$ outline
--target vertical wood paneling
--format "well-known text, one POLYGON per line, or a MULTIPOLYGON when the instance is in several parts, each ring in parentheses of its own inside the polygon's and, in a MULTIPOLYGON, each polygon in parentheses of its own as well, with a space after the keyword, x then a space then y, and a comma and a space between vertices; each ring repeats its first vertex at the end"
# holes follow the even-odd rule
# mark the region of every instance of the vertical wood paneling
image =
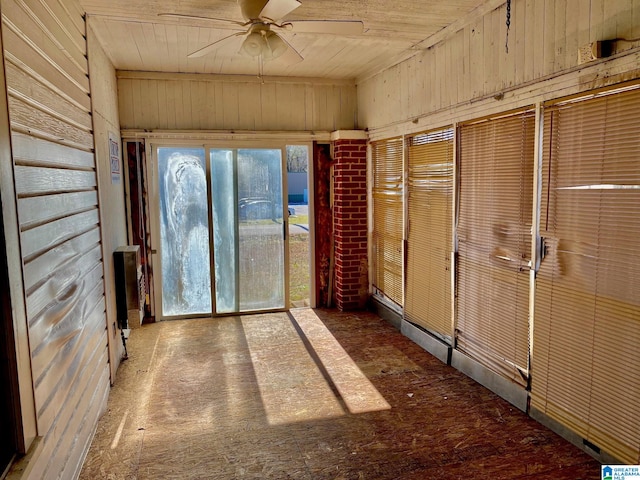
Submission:
POLYGON ((43 443, 31 466, 31 478, 70 478, 65 472, 76 472, 99 415, 104 408, 108 386, 108 367, 103 270, 92 115, 84 20, 79 6, 72 1, 48 0, 2 0, 4 52, 7 66, 9 113, 13 137, 12 145, 25 294, 37 426, 43 443))
POLYGON ((567 18, 567 2, 562 1, 558 2, 556 1, 552 7, 555 20, 555 33, 554 38, 555 56, 554 71, 560 71, 565 68, 566 53, 567 51, 567 26, 566 22, 567 18))
MULTIPOLYGON (((498 64, 497 59, 498 51, 497 53, 498 45, 496 44, 497 38, 497 32, 495 30, 493 21, 496 15, 494 11, 492 13, 482 18, 482 35, 483 41, 481 61, 484 72, 482 77, 484 81, 482 89, 482 94, 497 90, 498 64)), ((446 82, 444 87, 448 88, 448 82, 446 82)))
MULTIPOLYGON (((640 0, 511 0, 511 24, 509 34, 509 53, 505 53, 506 27, 506 5, 498 8, 462 27, 460 31, 404 62, 358 83, 360 128, 373 130, 455 106, 500 93, 503 89, 513 87, 561 73, 577 66, 577 50, 591 41, 620 38, 634 39, 640 37, 640 0), (432 94, 423 100, 424 89, 432 94), (402 90, 401 98, 395 95, 402 90)), ((617 42, 616 53, 638 47, 637 42, 617 42)))
MULTIPOLYGON (((315 106, 317 104, 316 113, 316 117, 315 122, 322 122, 324 119, 329 117, 328 110, 328 102, 327 97, 328 93, 325 89, 317 91, 315 106)), ((267 100, 268 102, 268 95, 267 100)))
POLYGON ((410 111, 409 104, 408 92, 409 82, 412 77, 412 70, 410 66, 411 60, 399 64, 400 72, 399 82, 397 86, 399 91, 400 105, 403 111, 408 112, 410 111))
MULTIPOLYGON (((178 124, 178 110, 176 107, 179 103, 178 93, 176 91, 176 82, 166 82, 166 95, 167 113, 166 124, 168 129, 176 129, 178 124)), ((122 115, 122 111, 120 111, 120 124, 124 129, 123 118, 132 118, 135 124, 141 123, 135 112, 136 105, 140 103, 140 98, 139 94, 140 90, 140 83, 132 84, 132 92, 128 97, 128 101, 131 102, 128 106, 132 113, 132 117, 126 117, 122 115), (133 102, 135 98, 136 103, 133 102)), ((218 109, 216 115, 222 116, 222 109, 218 109)), ((165 120, 159 118, 158 125, 162 125, 165 120)), ((216 98, 220 98, 222 94, 216 91, 216 98)), ((162 99, 158 98, 157 103, 163 103, 162 99)), ((118 95, 120 95, 120 88, 118 85, 118 95)))
POLYGON ((524 3, 525 18, 524 19, 524 55, 517 60, 522 66, 523 76, 522 81, 528 81, 534 78, 534 61, 536 52, 539 47, 536 43, 536 35, 535 8, 536 0, 527 0, 524 3))
MULTIPOLYGON (((133 110, 133 91, 131 81, 126 79, 120 79, 118 82, 118 111, 121 118, 128 118, 131 122, 135 122, 133 110)), ((168 117, 166 121, 169 121, 168 117)))
POLYGON ((464 40, 460 50, 462 58, 460 67, 462 72, 462 88, 459 93, 459 100, 466 98, 471 90, 471 77, 470 73, 471 65, 471 61, 472 61, 469 47, 471 40, 471 28, 468 26, 463 29, 464 33, 464 40))
POLYGON ((122 72, 118 81, 118 89, 121 125, 123 129, 233 130, 261 131, 278 130, 290 130, 297 131, 351 129, 355 128, 357 98, 355 85, 349 82, 331 83, 324 81, 290 81, 280 80, 260 82, 251 78, 204 76, 196 80, 190 75, 149 74, 145 76, 122 72))
POLYGON ((533 22, 533 37, 532 44, 533 50, 532 54, 533 58, 533 74, 531 79, 542 77, 544 75, 545 33, 545 22, 547 21, 545 13, 545 3, 540 1, 534 1, 533 22))
POLYGON ((435 63, 446 75, 439 75, 435 81, 436 88, 434 97, 436 109, 441 109, 443 105, 446 105, 448 101, 448 78, 446 74, 446 58, 447 52, 443 44, 434 46, 435 59, 435 63))
POLYGON ((293 116, 294 112, 288 107, 288 103, 285 99, 295 91, 295 87, 291 87, 281 84, 276 84, 275 95, 275 100, 276 104, 275 107, 279 122, 284 128, 282 129, 292 129, 291 126, 293 122, 293 116))
MULTIPOLYGON (((158 121, 159 128, 164 129, 168 129, 168 125, 170 112, 169 113, 167 102, 156 102, 157 107, 158 121)), ((157 84, 157 94, 158 98, 166 98, 167 94, 166 84, 165 82, 161 82, 157 84)), ((203 104, 203 109, 208 110, 208 105, 209 99, 207 94, 205 94, 206 101, 203 104)), ((116 95, 117 93, 117 86, 116 88, 116 95)))
POLYGON ((493 28, 496 37, 494 41, 496 57, 496 88, 500 90, 506 87, 512 77, 512 71, 515 58, 509 56, 506 49, 507 30, 506 29, 506 6, 498 9, 493 12, 493 28), (508 63, 511 58, 511 64, 508 63))
MULTIPOLYGON (((471 96, 476 97, 481 96, 484 92, 485 71, 484 70, 484 36, 483 32, 484 24, 483 19, 480 19, 470 26, 471 32, 469 48, 471 62, 469 75, 472 80, 471 85, 472 89, 471 96)), ((437 75, 437 71, 432 72, 437 75)))
MULTIPOLYGON (((436 60, 438 56, 437 50, 437 46, 432 46, 427 52, 426 64, 427 68, 426 72, 423 65, 423 73, 425 75, 428 94, 427 101, 425 105, 428 110, 437 110, 439 107, 439 101, 442 78, 435 73, 436 69, 440 68, 436 60)), ((412 86, 412 90, 408 92, 408 95, 414 95, 414 90, 412 86)), ((384 92, 385 86, 385 82, 380 87, 384 92)), ((416 113, 421 112, 419 107, 416 113)))
MULTIPOLYGON (((211 106, 212 108, 210 113, 215 121, 215 125, 224 125, 223 109, 219 106, 222 105, 223 93, 223 86, 222 82, 216 82, 213 86, 215 93, 213 97, 212 96, 214 102, 211 106)), ((182 122, 182 118, 177 118, 177 111, 172 128, 176 128, 182 122)), ((167 92, 169 92, 169 86, 172 83, 167 83, 167 92)), ((264 116, 264 106, 263 107, 263 118, 264 116)), ((264 105, 262 100, 261 104, 264 105)), ((125 128, 124 124, 122 128, 125 128)), ((122 117, 121 120, 122 123, 122 117)))
MULTIPOLYGON (((313 98, 314 92, 313 88, 309 85, 305 85, 304 90, 304 104, 309 106, 305 110, 305 125, 304 129, 309 130, 314 123, 314 109, 313 98)), ((355 99, 352 100, 355 102, 355 99)))
POLYGON ((464 30, 461 30, 454 35, 450 43, 451 47, 449 53, 449 66, 448 70, 453 80, 455 80, 455 91, 452 93, 450 103, 454 104, 458 103, 464 91, 464 75, 456 75, 456 68, 462 68, 464 73, 465 69, 467 56, 466 58, 463 54, 462 59, 463 63, 462 67, 458 65, 460 59, 459 52, 462 52, 464 48, 465 34, 464 30))
POLYGON ((629 38, 640 38, 640 6, 637 2, 633 2, 632 7, 632 31, 629 38))
POLYGON ((525 56, 526 40, 525 42, 527 25, 526 20, 526 3, 521 1, 512 2, 511 19, 511 29, 510 35, 510 48, 514 57, 513 83, 517 85, 523 82, 525 77, 524 65, 522 60, 525 56))
MULTIPOLYGON (((557 19, 555 17, 553 8, 554 0, 545 0, 544 11, 544 29, 543 38, 548 39, 554 38, 557 19)), ((548 40, 544 42, 544 50, 543 55, 544 59, 543 72, 544 75, 549 75, 554 71, 555 59, 555 41, 550 41, 548 40)))

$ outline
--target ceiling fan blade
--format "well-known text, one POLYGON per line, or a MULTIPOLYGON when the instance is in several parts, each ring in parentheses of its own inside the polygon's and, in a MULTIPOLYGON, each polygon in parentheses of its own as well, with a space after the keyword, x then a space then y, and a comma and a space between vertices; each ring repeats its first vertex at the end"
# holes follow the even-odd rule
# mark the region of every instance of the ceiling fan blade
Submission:
POLYGON ((292 65, 296 64, 300 62, 304 59, 300 53, 288 42, 281 36, 279 36, 282 40, 288 47, 287 51, 286 51, 281 55, 274 60, 288 65, 292 65))
POLYGON ((301 5, 301 2, 297 0, 269 0, 265 5, 259 14, 259 18, 274 21, 278 21, 301 5))
POLYGON ((297 21, 286 21, 281 27, 294 33, 317 33, 343 35, 355 35, 362 34, 364 29, 364 25, 362 21, 339 20, 301 20, 297 21))
POLYGON ((227 44, 236 37, 239 36, 245 35, 246 32, 238 32, 223 38, 214 42, 191 53, 186 57, 191 58, 197 58, 206 55, 227 44))
POLYGON ((191 15, 172 13, 159 13, 158 16, 166 17, 179 18, 191 19, 200 20, 209 20, 216 21, 233 24, 244 27, 248 25, 251 22, 243 22, 222 18, 203 16, 191 15))

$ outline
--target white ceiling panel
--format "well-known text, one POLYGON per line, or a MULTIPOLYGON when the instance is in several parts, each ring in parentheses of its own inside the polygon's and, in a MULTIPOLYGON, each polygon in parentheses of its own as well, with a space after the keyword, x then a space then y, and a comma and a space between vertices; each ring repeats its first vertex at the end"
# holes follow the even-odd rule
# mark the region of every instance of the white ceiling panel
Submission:
MULTIPOLYGON (((282 20, 361 20, 364 24, 364 33, 354 35, 296 33, 273 28, 305 59, 292 65, 278 59, 263 62, 264 75, 348 79, 357 78, 393 64, 415 51, 415 44, 423 46, 430 37, 466 17, 473 16, 481 5, 500 4, 498 0, 460 0, 444 2, 437 0, 412 1, 408 0, 303 0, 301 6, 282 20)), ((239 51, 245 35, 223 42, 223 46, 200 58, 186 58, 190 53, 237 32, 247 29, 230 22, 157 15, 168 13, 198 17, 205 16, 243 22, 240 7, 234 0, 182 0, 178 2, 137 0, 81 0, 90 25, 117 69, 168 72, 231 74, 258 74, 260 67, 258 60, 239 51)))

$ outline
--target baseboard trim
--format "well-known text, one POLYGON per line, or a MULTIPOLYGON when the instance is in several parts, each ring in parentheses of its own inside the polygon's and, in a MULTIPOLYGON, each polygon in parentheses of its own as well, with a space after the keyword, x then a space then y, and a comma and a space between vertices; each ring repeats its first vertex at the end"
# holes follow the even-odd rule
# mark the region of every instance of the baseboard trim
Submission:
POLYGON ((400 329, 401 333, 428 352, 437 358, 442 362, 450 365, 452 348, 441 340, 432 335, 413 324, 405 320, 402 320, 400 329))
POLYGON ((475 360, 456 350, 453 349, 451 365, 455 368, 498 395, 522 411, 526 413, 528 401, 528 392, 521 386, 497 374, 475 360))
POLYGON ((530 407, 529 416, 566 440, 578 448, 591 456, 602 464, 622 465, 626 463, 602 450, 597 451, 590 447, 588 442, 586 442, 584 438, 560 423, 534 407, 530 407))
POLYGON ((389 305, 374 296, 370 297, 370 309, 377 314, 377 315, 385 320, 395 327, 397 330, 401 330, 402 316, 402 311, 398 311, 389 305))

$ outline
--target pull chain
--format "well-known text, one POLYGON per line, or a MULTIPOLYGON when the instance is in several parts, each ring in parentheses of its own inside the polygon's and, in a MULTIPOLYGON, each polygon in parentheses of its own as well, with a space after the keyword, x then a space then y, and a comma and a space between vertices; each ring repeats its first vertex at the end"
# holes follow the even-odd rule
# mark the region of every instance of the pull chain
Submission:
POLYGON ((511 19, 511 0, 507 0, 506 3, 506 26, 507 28, 506 33, 506 37, 505 48, 507 54, 509 51, 509 47, 508 43, 509 39, 509 34, 511 19))
POLYGON ((263 83, 264 85, 264 63, 263 56, 261 53, 258 58, 259 62, 259 70, 258 77, 262 85, 263 83))

